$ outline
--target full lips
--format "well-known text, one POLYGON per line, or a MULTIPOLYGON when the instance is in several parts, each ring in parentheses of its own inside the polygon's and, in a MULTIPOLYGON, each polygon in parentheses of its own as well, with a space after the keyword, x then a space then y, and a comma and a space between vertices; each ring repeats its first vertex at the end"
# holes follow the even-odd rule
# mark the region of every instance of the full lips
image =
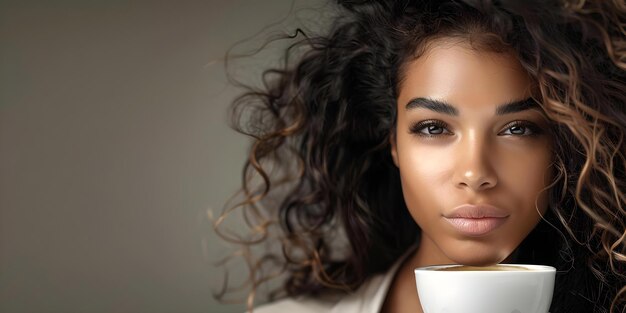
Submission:
POLYGON ((464 235, 471 236, 480 236, 485 235, 492 231, 503 224, 506 221, 507 217, 485 217, 483 218, 445 218, 455 229, 464 235))

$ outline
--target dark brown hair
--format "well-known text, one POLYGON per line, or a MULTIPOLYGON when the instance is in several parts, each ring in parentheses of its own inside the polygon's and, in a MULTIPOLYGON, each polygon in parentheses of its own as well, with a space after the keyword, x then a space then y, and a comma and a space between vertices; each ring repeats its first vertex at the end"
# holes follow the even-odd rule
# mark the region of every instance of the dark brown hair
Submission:
POLYGON ((550 201, 548 213, 515 252, 516 262, 550 264, 559 270, 551 313, 595 312, 623 312, 626 295, 624 272, 625 266, 626 211, 624 194, 626 105, 626 6, 623 1, 517 1, 477 0, 367 1, 338 1, 338 15, 328 33, 314 37, 299 31, 289 38, 295 42, 286 50, 284 67, 267 70, 263 78, 265 88, 252 88, 235 100, 232 109, 234 127, 254 139, 243 174, 243 201, 229 206, 215 222, 215 229, 227 240, 240 244, 250 270, 248 306, 252 308, 257 287, 272 276, 260 270, 270 263, 287 277, 277 296, 312 295, 353 290, 372 274, 385 271, 400 255, 417 242, 420 230, 409 214, 403 199, 398 171, 390 157, 389 139, 395 128, 397 88, 406 61, 418 57, 435 39, 453 37, 469 41, 477 50, 513 53, 536 84, 536 98, 553 125, 555 178, 550 188, 550 201), (246 238, 229 236, 220 230, 221 222, 235 210, 242 210, 252 233, 246 238), (251 247, 270 241, 280 243, 281 253, 265 253, 255 258, 250 252, 251 247), (337 246, 336 238, 346 238, 346 246, 337 246), (277 238, 271 236, 273 226, 277 226, 277 238))

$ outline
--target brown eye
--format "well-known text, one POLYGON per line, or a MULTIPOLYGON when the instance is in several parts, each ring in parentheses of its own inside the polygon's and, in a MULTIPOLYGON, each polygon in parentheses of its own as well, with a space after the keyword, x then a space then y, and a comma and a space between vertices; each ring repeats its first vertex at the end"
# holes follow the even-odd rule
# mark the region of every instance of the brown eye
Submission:
POLYGON ((538 135, 542 133, 541 129, 533 123, 524 121, 516 121, 507 125, 504 131, 499 134, 501 135, 524 136, 534 136, 538 135))
POLYGON ((429 125, 431 126, 427 126, 426 129, 428 134, 439 134, 443 133, 444 129, 442 127, 435 125, 429 125))
POLYGON ((446 135, 451 134, 447 127, 447 126, 444 122, 436 120, 429 120, 425 121, 419 122, 415 124, 410 128, 410 132, 415 134, 419 136, 431 137, 441 135, 446 135))
POLYGON ((514 126, 509 128, 510 132, 510 133, 518 135, 522 135, 526 133, 527 129, 526 127, 520 126, 514 126))

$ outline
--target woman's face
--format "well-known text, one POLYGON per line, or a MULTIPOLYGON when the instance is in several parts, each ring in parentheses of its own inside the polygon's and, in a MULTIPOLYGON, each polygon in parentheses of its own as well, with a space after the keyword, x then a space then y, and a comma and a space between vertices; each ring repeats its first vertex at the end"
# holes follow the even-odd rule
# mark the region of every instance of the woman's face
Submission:
POLYGON ((425 54, 406 65, 403 79, 399 87, 397 127, 392 143, 392 156, 399 169, 404 197, 410 213, 422 231, 419 253, 424 253, 432 263, 455 263, 473 265, 486 265, 500 262, 507 258, 536 225, 547 208, 547 193, 543 191, 550 181, 551 143, 548 131, 549 123, 538 106, 531 99, 531 82, 514 55, 475 51, 464 43, 439 42, 425 54))

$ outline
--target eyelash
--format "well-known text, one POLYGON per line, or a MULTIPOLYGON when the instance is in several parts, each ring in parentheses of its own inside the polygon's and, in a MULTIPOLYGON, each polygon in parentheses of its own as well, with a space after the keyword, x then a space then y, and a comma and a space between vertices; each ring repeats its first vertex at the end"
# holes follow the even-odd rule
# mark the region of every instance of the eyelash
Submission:
MULTIPOLYGON (((414 124, 410 127, 410 133, 423 137, 449 136, 453 134, 447 129, 448 125, 444 122, 439 120, 424 120, 426 121, 421 121, 414 124), (431 126, 435 126, 443 129, 449 132, 448 133, 434 134, 426 134, 421 131, 431 126)), ((507 134, 513 136, 527 137, 525 136, 535 137, 540 135, 543 133, 542 129, 535 124, 531 122, 525 121, 513 121, 505 126, 503 131, 501 131, 498 135, 505 131, 507 131, 514 127, 522 127, 530 131, 530 134, 507 134)))

